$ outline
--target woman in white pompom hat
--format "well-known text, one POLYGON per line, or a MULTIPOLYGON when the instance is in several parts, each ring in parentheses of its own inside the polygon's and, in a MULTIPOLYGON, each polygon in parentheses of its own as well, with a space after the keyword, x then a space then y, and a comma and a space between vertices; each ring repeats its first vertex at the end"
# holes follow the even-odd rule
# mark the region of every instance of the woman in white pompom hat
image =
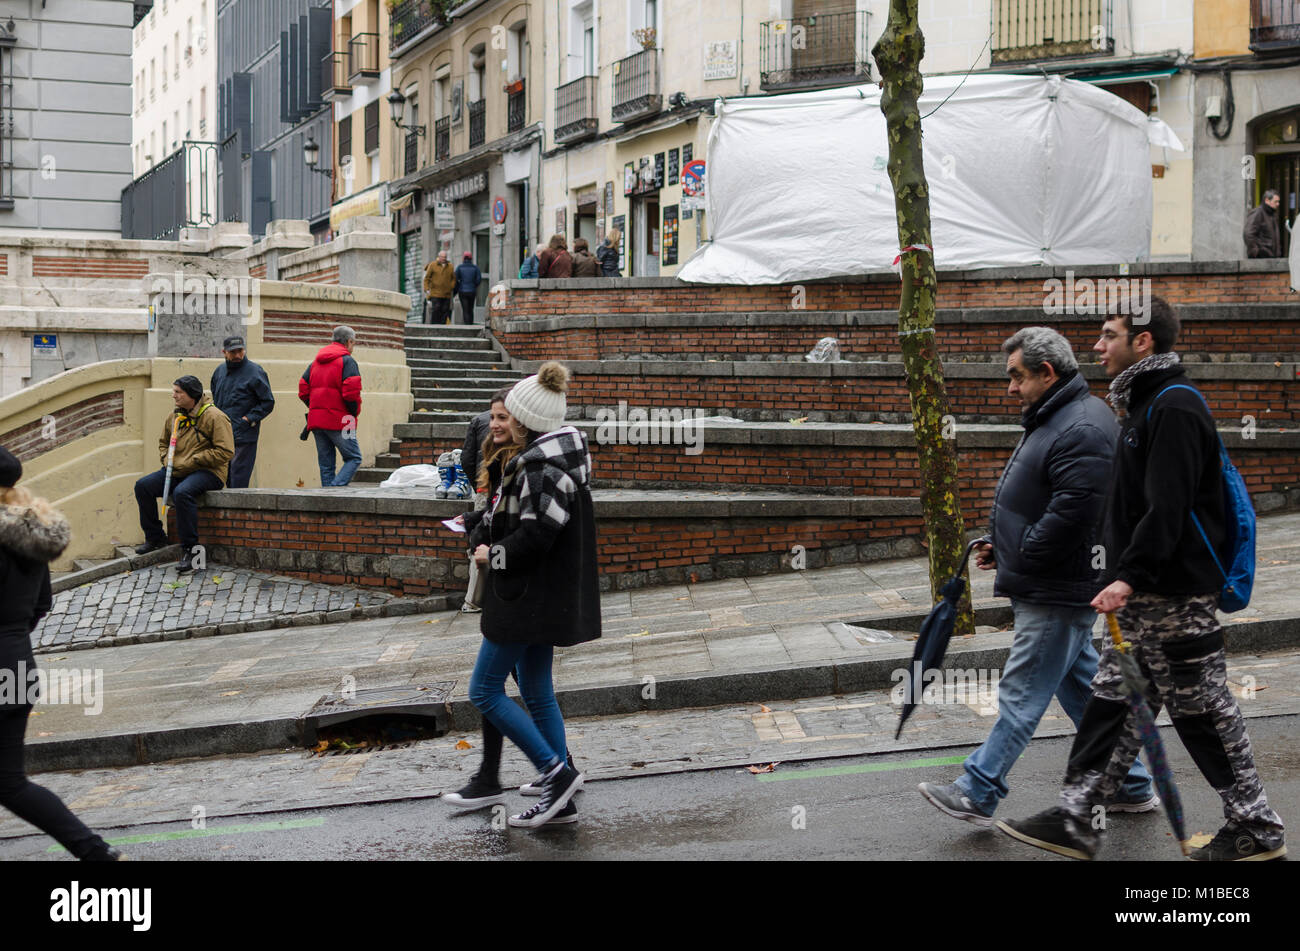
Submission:
POLYGON ((488 571, 482 605, 481 628, 484 638, 469 687, 470 699, 483 715, 525 753, 542 774, 536 785, 542 794, 536 806, 509 819, 511 826, 534 828, 548 823, 576 821, 572 800, 584 778, 568 760, 563 721, 553 692, 552 665, 554 648, 579 644, 600 637, 600 612, 594 519, 590 485, 591 460, 585 434, 565 423, 568 370, 557 362, 546 362, 537 373, 512 387, 504 402, 513 427, 527 447, 506 463, 496 503, 485 517, 489 543, 476 547, 475 560, 488 571), (505 695, 504 682, 511 671, 516 671, 528 715, 505 695))

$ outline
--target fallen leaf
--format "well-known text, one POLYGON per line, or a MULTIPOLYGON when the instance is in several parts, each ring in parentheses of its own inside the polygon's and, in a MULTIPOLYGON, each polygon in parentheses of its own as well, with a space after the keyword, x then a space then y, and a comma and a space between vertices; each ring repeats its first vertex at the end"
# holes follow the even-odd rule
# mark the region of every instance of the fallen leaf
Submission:
POLYGON ((640 637, 649 635, 648 628, 639 632, 625 635, 625 636, 630 637, 640 637))
POLYGON ((234 690, 220 693, 219 696, 224 697, 228 697, 237 695, 242 692, 238 690, 234 690))
POLYGON ((770 713, 771 709, 767 706, 763 704, 760 704, 761 712, 764 713, 770 713))
POLYGON ((788 423, 795 424, 801 424, 808 421, 808 416, 796 418, 791 418, 788 423))
POLYGON ((456 749, 461 750, 472 749, 472 744, 467 741, 463 739, 457 742, 455 746, 456 749))
POLYGON ((36 711, 34 710, 29 713, 30 718, 31 717, 41 716, 44 715, 43 711, 36 711))
POLYGON ((211 580, 214 585, 220 585, 224 579, 221 576, 214 576, 211 580))
POLYGON ((300 479, 296 482, 297 487, 301 488, 305 486, 305 484, 304 480, 300 479))
POLYGON ((36 735, 39 737, 47 737, 53 735, 53 733, 47 731, 45 732, 38 732, 36 735))
MULTIPOLYGON (((1191 848, 1200 848, 1208 845, 1212 838, 1211 834, 1203 833, 1197 833, 1185 840, 1185 844, 1191 848)), ((1173 834, 1167 831, 1166 834, 1170 835, 1173 834)))
POLYGON ((329 748, 329 742, 325 740, 321 740, 312 748, 312 752, 317 753, 321 753, 325 751, 329 748))
POLYGON ((763 766, 748 766, 747 768, 750 773, 754 775, 774 772, 780 761, 776 761, 763 766))

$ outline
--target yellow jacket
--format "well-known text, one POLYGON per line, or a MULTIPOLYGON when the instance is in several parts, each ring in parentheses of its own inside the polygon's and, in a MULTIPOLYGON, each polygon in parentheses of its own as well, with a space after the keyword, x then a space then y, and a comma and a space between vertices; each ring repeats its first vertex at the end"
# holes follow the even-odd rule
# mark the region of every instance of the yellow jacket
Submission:
POLYGON ((439 298, 450 298, 453 294, 455 283, 454 269, 449 261, 440 265, 435 259, 426 266, 423 282, 423 287, 426 298, 432 299, 439 298))
POLYGON ((227 416, 213 404, 210 396, 206 395, 188 414, 177 409, 165 419, 159 444, 161 464, 165 467, 172 429, 172 421, 174 414, 180 417, 177 427, 177 441, 173 462, 173 484, 196 471, 205 470, 211 472, 225 484, 228 465, 235 453, 232 426, 227 416))

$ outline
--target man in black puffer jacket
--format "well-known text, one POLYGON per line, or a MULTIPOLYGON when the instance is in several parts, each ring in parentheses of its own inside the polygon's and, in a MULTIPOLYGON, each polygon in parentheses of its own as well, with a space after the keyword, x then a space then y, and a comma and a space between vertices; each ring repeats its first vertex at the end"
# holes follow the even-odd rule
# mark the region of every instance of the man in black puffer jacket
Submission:
MULTIPOLYGON (((1053 329, 1030 326, 1007 340, 1001 349, 1007 354, 1008 394, 1021 400, 1025 433, 1001 476, 995 495, 989 544, 978 546, 977 565, 985 570, 996 568, 995 594, 1012 598, 1016 634, 999 685, 998 718, 986 742, 964 762, 964 774, 950 785, 920 784, 921 793, 944 813, 988 828, 998 802, 1008 794, 1007 775, 1025 749, 1054 694, 1076 725, 1081 722, 1099 659, 1090 637, 1097 617, 1089 603, 1101 587, 1097 543, 1117 431, 1113 415, 1102 401, 1090 395, 1068 341, 1053 329)), ((1137 761, 1110 807, 1125 811, 1149 811, 1157 806, 1149 776, 1137 761)))

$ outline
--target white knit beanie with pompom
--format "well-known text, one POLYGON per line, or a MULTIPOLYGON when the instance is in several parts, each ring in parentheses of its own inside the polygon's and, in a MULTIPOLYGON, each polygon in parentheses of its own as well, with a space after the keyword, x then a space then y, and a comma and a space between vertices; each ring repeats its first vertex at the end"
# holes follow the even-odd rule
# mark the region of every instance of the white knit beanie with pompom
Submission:
POLYGON ((569 371, 561 363, 549 361, 541 365, 537 374, 526 378, 513 386, 505 398, 505 408, 517 420, 535 433, 545 433, 558 429, 564 425, 567 405, 566 396, 569 371))

